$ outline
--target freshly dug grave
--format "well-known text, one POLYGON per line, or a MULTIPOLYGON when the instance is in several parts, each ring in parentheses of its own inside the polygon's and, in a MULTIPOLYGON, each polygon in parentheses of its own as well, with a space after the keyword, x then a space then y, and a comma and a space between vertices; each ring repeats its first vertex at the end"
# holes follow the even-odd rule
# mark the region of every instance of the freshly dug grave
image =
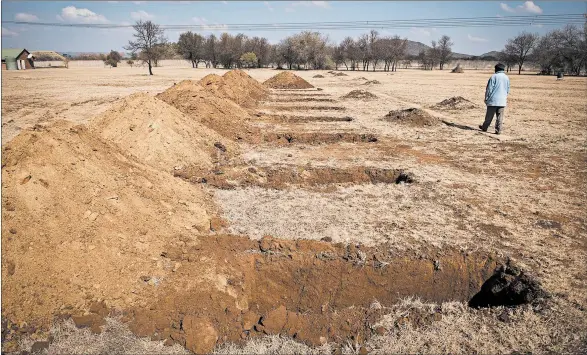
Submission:
POLYGON ((232 70, 221 76, 214 74, 209 74, 197 82, 219 98, 229 99, 241 106, 250 108, 256 106, 259 101, 267 97, 268 90, 242 70, 232 70))
POLYGON ((462 68, 460 64, 456 64, 458 65, 450 71, 453 73, 464 73, 464 69, 462 68))
POLYGON ((343 117, 327 116, 311 116, 289 115, 280 115, 259 113, 255 115, 260 119, 272 121, 285 122, 349 122, 353 121, 353 118, 348 116, 343 117))
POLYGON ((346 142, 347 143, 372 143, 377 142, 378 138, 371 134, 355 133, 330 133, 312 132, 290 133, 265 133, 262 138, 263 142, 281 145, 298 144, 329 144, 346 142))
POLYGON ((238 147, 234 142, 224 137, 195 120, 186 117, 183 113, 159 99, 145 93, 136 93, 117 102, 107 111, 92 120, 90 126, 100 137, 118 146, 121 150, 130 154, 142 162, 164 170, 171 171, 176 167, 194 166, 210 169, 221 160, 227 159, 234 156, 238 153, 238 147))
POLYGON ((173 175, 194 183, 202 183, 217 188, 230 189, 254 186, 277 189, 283 189, 293 185, 303 187, 310 187, 333 184, 364 184, 369 183, 373 184, 382 183, 389 184, 410 183, 414 182, 413 176, 402 169, 384 169, 369 167, 334 168, 328 167, 276 167, 268 168, 247 166, 226 167, 212 171, 205 171, 188 168, 175 171, 173 175))
POLYGON ((396 123, 405 124, 413 126, 422 127, 435 126, 440 124, 442 122, 440 120, 421 109, 415 108, 408 108, 410 109, 398 110, 391 111, 386 115, 384 116, 384 120, 396 123))
MULTIPOLYGON (((138 335, 180 344, 197 353, 208 353, 217 343, 245 341, 253 337, 280 334, 313 346, 329 342, 344 343, 351 341, 362 344, 375 333, 374 325, 384 313, 384 308, 408 296, 415 296, 432 302, 466 301, 475 295, 500 262, 498 257, 475 252, 468 253, 447 249, 440 251, 430 249, 411 254, 393 254, 388 247, 371 249, 356 245, 331 244, 326 242, 282 240, 268 237, 256 242, 246 238, 222 236, 208 237, 205 241, 177 240, 160 250, 162 258, 170 265, 181 265, 169 278, 154 287, 145 282, 136 289, 147 290, 154 295, 152 301, 127 313, 124 319, 130 321, 132 330, 138 335), (201 274, 207 275, 209 281, 203 284, 192 277, 201 274)), ((414 321, 413 325, 430 324, 443 316, 437 315, 414 321)))
POLYGON ((284 91, 280 91, 274 92, 273 96, 278 98, 285 97, 323 97, 332 96, 329 94, 321 93, 315 92, 317 91, 296 92, 290 92, 283 90, 284 91))
POLYGON ((372 81, 368 81, 363 84, 365 85, 377 85, 381 84, 381 82, 377 80, 370 80, 372 81))
POLYGON ((226 138, 235 140, 245 139, 254 141, 255 137, 259 137, 259 129, 250 127, 246 122, 251 119, 247 111, 236 103, 229 99, 216 96, 212 91, 206 89, 198 83, 190 80, 185 80, 157 95, 158 98, 182 112, 189 118, 193 119, 200 123, 217 132, 226 138))
POLYGON ((368 100, 375 99, 379 98, 376 95, 364 90, 354 90, 343 96, 342 95, 342 99, 353 99, 368 100))
POLYGON ((309 83, 305 80, 289 71, 284 71, 274 76, 267 80, 262 84, 267 87, 277 89, 305 89, 314 88, 314 86, 309 83))
POLYGON ((274 110, 279 111, 300 111, 321 110, 328 111, 326 110, 341 111, 345 111, 347 107, 335 106, 300 106, 296 105, 292 106, 278 105, 268 105, 261 108, 274 110))
POLYGON ((286 98, 282 98, 271 100, 271 102, 336 102, 336 100, 332 98, 312 97, 302 97, 286 98))
POLYGON ((457 110, 472 109, 477 107, 475 104, 461 96, 453 97, 444 100, 440 102, 433 106, 434 108, 438 109, 453 110, 457 110))
POLYGON ((209 196, 197 186, 180 180, 167 173, 140 163, 115 146, 105 142, 84 125, 78 126, 66 121, 59 121, 49 126, 23 131, 4 147, 2 157, 2 316, 16 324, 25 322, 39 330, 46 329, 56 314, 64 310, 84 309, 95 299, 105 300, 111 306, 122 308, 137 306, 147 300, 132 291, 137 287, 137 278, 146 273, 162 278, 166 273, 151 259, 159 256, 161 248, 184 233, 204 233, 210 230, 212 218, 216 213, 209 196))

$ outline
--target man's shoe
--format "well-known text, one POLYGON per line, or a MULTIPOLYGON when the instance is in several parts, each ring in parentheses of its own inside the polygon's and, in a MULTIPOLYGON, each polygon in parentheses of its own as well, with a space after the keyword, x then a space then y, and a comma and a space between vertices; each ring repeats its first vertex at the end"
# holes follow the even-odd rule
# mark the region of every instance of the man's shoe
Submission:
POLYGON ((479 129, 484 132, 487 132, 487 129, 483 129, 483 126, 481 125, 479 125, 479 129))

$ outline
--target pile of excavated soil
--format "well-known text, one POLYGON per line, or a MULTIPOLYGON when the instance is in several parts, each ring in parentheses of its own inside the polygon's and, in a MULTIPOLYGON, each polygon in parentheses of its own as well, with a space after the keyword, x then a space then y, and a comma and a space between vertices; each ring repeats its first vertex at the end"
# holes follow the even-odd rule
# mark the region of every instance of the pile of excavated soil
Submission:
POLYGON ((330 73, 334 76, 340 77, 341 76, 348 76, 348 75, 342 72, 332 72, 334 73, 330 73))
POLYGON ((464 73, 464 69, 462 68, 460 64, 459 64, 450 72, 455 73, 464 73))
POLYGON ((123 151, 131 154, 140 161, 168 171, 178 167, 193 166, 205 169, 211 169, 219 158, 233 156, 238 150, 237 144, 226 138, 195 120, 189 118, 174 107, 150 95, 143 93, 137 93, 123 99, 116 103, 108 110, 91 121, 90 126, 99 136, 115 144, 123 151))
POLYGON ((303 89, 314 88, 314 86, 309 83, 305 80, 289 71, 284 71, 266 80, 263 84, 268 87, 278 89, 303 89))
POLYGON ((407 124, 413 126, 432 126, 440 124, 440 120, 431 115, 425 111, 421 109, 415 108, 408 108, 410 109, 398 110, 391 111, 386 115, 384 116, 384 120, 395 122, 403 124, 407 124))
POLYGON ((252 139, 251 137, 258 136, 258 129, 249 127, 246 121, 250 120, 250 116, 246 110, 230 99, 219 97, 212 91, 205 88, 199 83, 189 80, 185 80, 157 95, 158 98, 182 112, 190 118, 195 120, 225 137, 231 139, 252 139))
POLYGON ((313 76, 313 78, 326 78, 322 75, 318 74, 318 75, 313 76))
POLYGON ((363 84, 365 85, 376 85, 381 84, 381 82, 377 80, 370 80, 372 81, 368 81, 363 84))
POLYGON ((257 81, 241 70, 232 70, 221 76, 214 74, 207 75, 197 82, 202 86, 219 97, 229 99, 242 106, 250 108, 256 106, 259 101, 265 98, 268 94, 268 90, 257 81))
POLYGON ((452 97, 444 100, 436 104, 434 107, 438 109, 455 110, 470 109, 476 108, 476 105, 470 101, 460 96, 452 97))
POLYGON ((14 324, 26 322, 32 327, 47 326, 61 313, 74 314, 88 308, 91 303, 103 299, 108 306, 117 308, 140 307, 153 299, 152 288, 140 279, 144 275, 150 275, 154 283, 164 280, 172 273, 167 261, 160 256, 166 244, 183 240, 192 240, 198 232, 208 233, 211 227, 211 217, 215 212, 209 196, 198 187, 136 161, 115 146, 103 141, 91 129, 64 121, 58 121, 47 127, 24 131, 4 146, 2 157, 2 316, 14 324))
POLYGON ((358 77, 352 80, 358 80, 356 81, 361 80, 369 80, 367 78, 363 77, 358 77))
POLYGON ((364 90, 354 90, 343 96, 342 95, 342 99, 357 99, 366 100, 375 99, 379 98, 376 95, 364 90))

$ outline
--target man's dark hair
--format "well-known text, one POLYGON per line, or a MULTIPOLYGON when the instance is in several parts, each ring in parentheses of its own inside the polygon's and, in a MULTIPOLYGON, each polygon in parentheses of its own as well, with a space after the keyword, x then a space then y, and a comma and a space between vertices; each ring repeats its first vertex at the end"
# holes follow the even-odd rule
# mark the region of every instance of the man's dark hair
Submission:
POLYGON ((495 72, 501 71, 505 71, 505 65, 501 63, 497 63, 499 64, 495 65, 495 72))

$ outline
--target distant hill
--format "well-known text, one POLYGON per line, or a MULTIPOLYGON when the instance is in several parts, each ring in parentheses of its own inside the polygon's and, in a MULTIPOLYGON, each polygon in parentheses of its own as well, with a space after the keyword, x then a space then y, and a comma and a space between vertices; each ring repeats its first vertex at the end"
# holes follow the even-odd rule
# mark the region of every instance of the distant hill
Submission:
POLYGON ((485 53, 479 56, 480 57, 489 57, 498 58, 500 54, 500 52, 498 51, 491 51, 486 53, 485 53))
MULTIPOLYGON (((408 40, 406 54, 410 56, 417 56, 422 50, 426 50, 430 48, 432 48, 431 47, 427 45, 420 42, 408 40)), ((475 57, 477 56, 467 54, 457 53, 453 53, 452 56, 455 59, 459 59, 466 58, 475 57)))

